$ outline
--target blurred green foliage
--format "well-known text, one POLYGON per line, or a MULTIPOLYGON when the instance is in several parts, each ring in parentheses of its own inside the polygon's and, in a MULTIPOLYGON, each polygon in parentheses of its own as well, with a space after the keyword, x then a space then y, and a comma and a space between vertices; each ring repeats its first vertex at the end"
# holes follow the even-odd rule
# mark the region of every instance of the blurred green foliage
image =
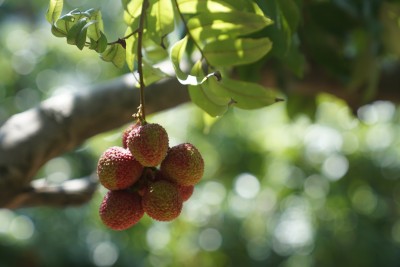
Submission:
MULTIPOLYGON (((256 266, 306 267, 311 266, 398 266, 400 258, 400 111, 394 103, 380 100, 362 107, 354 115, 343 101, 322 93, 314 100, 292 99, 297 108, 288 107, 290 101, 255 111, 230 109, 222 118, 214 119, 190 104, 151 116, 148 120, 164 125, 170 136, 171 145, 188 141, 196 145, 204 156, 206 167, 205 179, 197 186, 194 195, 185 205, 181 217, 170 223, 155 222, 145 216, 138 225, 127 231, 117 232, 106 229, 98 218, 98 206, 106 190, 100 188, 91 202, 81 207, 69 207, 61 209, 43 207, 17 210, 0 210, 0 267, 28 266, 32 267, 97 266, 127 266, 160 267, 191 266, 195 267, 256 266)), ((2 73, 0 81, 0 124, 13 114, 28 109, 44 99, 67 90, 85 90, 89 85, 118 76, 124 72, 100 60, 96 54, 65 45, 63 41, 52 37, 44 17, 47 1, 0 1, 0 69, 2 73)), ((356 27, 374 43, 376 32, 368 30, 378 27, 376 7, 384 1, 337 1, 311 1, 315 6, 308 10, 319 30, 310 42, 317 46, 326 41, 335 46, 340 45, 344 50, 324 46, 329 52, 315 48, 321 55, 313 55, 335 73, 345 79, 356 68, 345 63, 358 50, 350 46, 358 35, 355 31, 346 37, 347 45, 317 36, 328 34, 335 38, 356 27), (330 12, 343 15, 338 18, 321 16, 330 12), (369 28, 357 21, 361 16, 369 28)), ((95 168, 98 156, 109 146, 120 145, 122 128, 94 137, 74 151, 50 161, 37 175, 55 183, 90 174, 95 168)), ((114 16, 121 7, 118 1, 82 1, 70 0, 65 3, 71 7, 101 5, 104 19, 118 28, 123 19, 114 16)), ((294 19, 288 22, 287 32, 299 22, 294 19)), ((283 52, 276 50, 274 56, 284 58, 283 52)), ((118 37, 118 30, 108 31, 118 37)), ((272 1, 265 1, 263 7, 270 5, 272 1)), ((283 14, 297 13, 290 9, 283 14)), ((395 1, 384 2, 393 6, 395 1)), ((391 54, 391 61, 398 56, 391 54)))

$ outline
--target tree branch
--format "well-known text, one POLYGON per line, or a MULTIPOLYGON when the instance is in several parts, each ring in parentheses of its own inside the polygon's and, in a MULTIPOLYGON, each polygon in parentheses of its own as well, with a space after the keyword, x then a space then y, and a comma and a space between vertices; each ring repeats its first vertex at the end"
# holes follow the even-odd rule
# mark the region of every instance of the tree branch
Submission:
MULTIPOLYGON (((76 147, 89 138, 97 134, 119 127, 132 120, 132 114, 136 112, 139 102, 139 90, 134 89, 135 81, 131 75, 126 75, 121 78, 102 84, 97 85, 81 93, 61 95, 49 99, 43 102, 37 107, 15 115, 9 118, 0 128, 0 207, 20 207, 28 204, 26 198, 32 203, 43 204, 40 200, 38 188, 31 185, 31 181, 41 167, 49 160, 76 147), (25 198, 28 191, 29 197, 25 198), (35 194, 38 198, 35 201, 35 194)), ((148 114, 171 108, 189 100, 187 91, 176 79, 170 79, 146 87, 146 106, 148 114)), ((63 198, 66 203, 73 203, 74 201, 63 198)))

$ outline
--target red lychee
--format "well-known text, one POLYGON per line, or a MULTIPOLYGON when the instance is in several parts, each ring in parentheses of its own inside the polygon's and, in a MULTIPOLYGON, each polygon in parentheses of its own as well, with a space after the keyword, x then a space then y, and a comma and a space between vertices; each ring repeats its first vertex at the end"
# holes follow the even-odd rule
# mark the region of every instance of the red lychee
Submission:
POLYGON ((176 184, 164 180, 160 180, 154 182, 149 185, 144 194, 142 198, 142 203, 144 211, 152 218, 159 221, 170 221, 178 217, 182 209, 183 203, 182 197, 176 184))
MULTIPOLYGON (((184 202, 188 200, 190 198, 194 191, 194 186, 192 185, 186 186, 177 184, 178 189, 184 202)), ((154 180, 158 181, 159 180, 165 180, 176 184, 175 182, 169 179, 168 178, 167 176, 160 171, 158 170, 157 169, 154 173, 154 180)))
POLYGON ((122 144, 123 148, 127 148, 128 147, 127 144, 127 139, 130 132, 134 129, 140 125, 140 124, 138 121, 137 123, 129 125, 124 131, 122 135, 122 144))
POLYGON ((127 188, 136 182, 140 177, 143 170, 143 166, 133 157, 129 150, 119 147, 114 146, 109 148, 103 153, 98 162, 97 168, 97 172, 99 179, 100 183, 105 187, 110 190, 118 190, 127 188))
POLYGON ((168 142, 169 142, 167 133, 161 125, 153 123, 148 124, 144 124, 134 128, 129 134, 127 140, 127 145, 132 154, 143 166, 148 167, 153 167, 158 166, 165 157, 168 149, 168 142))
POLYGON ((189 143, 184 143, 173 147, 169 149, 167 155, 161 164, 160 168, 163 174, 167 176, 171 180, 177 183, 177 184, 187 186, 194 185, 199 182, 203 175, 204 171, 204 162, 202 157, 200 153, 195 146, 189 143))
POLYGON ((134 225, 143 217, 144 213, 141 202, 141 197, 136 193, 121 190, 119 191, 108 191, 104 197, 102 202, 100 206, 99 213, 101 219, 105 225, 114 230, 124 230, 134 225))
POLYGON ((188 200, 192 195, 194 191, 194 186, 192 185, 188 186, 178 185, 178 188, 181 195, 182 199, 184 202, 188 200))

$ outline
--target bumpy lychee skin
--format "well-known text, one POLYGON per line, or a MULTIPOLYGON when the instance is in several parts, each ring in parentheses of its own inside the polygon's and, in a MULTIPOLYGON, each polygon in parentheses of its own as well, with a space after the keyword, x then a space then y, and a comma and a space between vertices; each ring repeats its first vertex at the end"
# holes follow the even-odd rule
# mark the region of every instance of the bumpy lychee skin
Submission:
POLYGON ((124 230, 129 228, 134 225, 143 217, 144 213, 141 203, 141 197, 136 193, 121 190, 119 191, 108 191, 104 197, 102 202, 100 206, 99 213, 101 219, 106 226, 114 230, 124 230))
POLYGON ((173 147, 169 149, 166 157, 163 161, 160 167, 161 171, 171 180, 177 183, 177 184, 187 186, 194 185, 199 182, 203 175, 204 171, 204 162, 202 157, 200 153, 195 146, 189 143, 184 143, 173 147))
POLYGON ((178 217, 181 212, 183 204, 183 201, 177 185, 167 181, 163 180, 159 180, 151 183, 144 194, 142 198, 142 203, 144 211, 152 218, 159 221, 170 221, 178 217))
POLYGON ((158 166, 165 157, 168 149, 168 142, 169 142, 167 133, 161 125, 153 123, 138 126, 130 132, 127 139, 127 143, 128 147, 132 154, 143 166, 148 167, 154 167, 158 166))
POLYGON ((105 187, 110 190, 118 190, 127 188, 134 184, 140 177, 143 171, 143 167, 132 155, 129 150, 119 147, 114 146, 109 148, 103 153, 98 162, 97 168, 97 172, 99 179, 100 183, 105 187))
POLYGON ((137 123, 129 125, 124 131, 122 135, 122 144, 123 148, 127 148, 128 147, 127 144, 127 139, 129 135, 130 132, 137 127, 141 125, 140 124, 138 121, 137 123))
MULTIPOLYGON (((194 191, 194 186, 192 185, 186 186, 177 184, 178 189, 181 195, 183 202, 187 201, 192 195, 194 191)), ((176 184, 175 182, 169 179, 168 178, 167 176, 160 171, 158 170, 157 169, 154 173, 154 181, 163 180, 165 180, 176 184)))

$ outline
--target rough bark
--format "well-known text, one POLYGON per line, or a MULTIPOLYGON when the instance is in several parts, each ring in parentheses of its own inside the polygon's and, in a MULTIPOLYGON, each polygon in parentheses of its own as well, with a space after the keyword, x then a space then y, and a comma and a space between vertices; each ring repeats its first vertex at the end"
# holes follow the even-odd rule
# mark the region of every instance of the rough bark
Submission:
MULTIPOLYGON (((13 208, 36 205, 63 205, 84 203, 90 198, 96 187, 96 183, 94 177, 84 178, 74 182, 68 181, 63 185, 51 186, 43 182, 39 183, 31 183, 37 172, 46 162, 55 157, 73 149, 89 138, 97 134, 119 127, 132 120, 132 116, 139 104, 139 90, 134 89, 134 80, 128 76, 124 76, 118 79, 102 84, 97 85, 80 93, 62 95, 50 98, 34 108, 10 117, 0 128, 0 207, 13 208)), ((174 107, 189 100, 187 90, 174 79, 170 79, 150 86, 146 90, 146 110, 148 114, 174 107)))

